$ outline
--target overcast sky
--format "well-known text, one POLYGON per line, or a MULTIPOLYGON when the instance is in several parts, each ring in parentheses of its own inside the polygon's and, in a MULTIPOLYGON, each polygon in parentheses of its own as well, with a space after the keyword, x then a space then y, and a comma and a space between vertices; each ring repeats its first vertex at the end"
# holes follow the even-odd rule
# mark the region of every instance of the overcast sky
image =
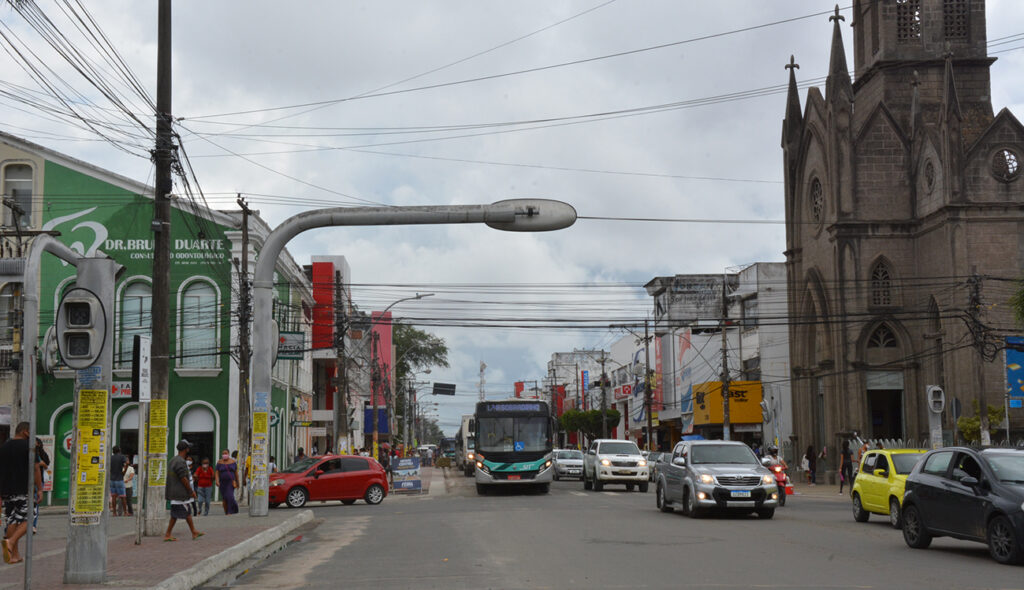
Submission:
MULTIPOLYGON (((583 216, 783 220, 780 130, 786 94, 778 92, 624 116, 580 117, 785 86, 789 56, 795 54, 800 82, 826 76, 832 27, 825 14, 835 2, 796 0, 520 2, 275 2, 271 1, 174 2, 174 115, 183 118, 177 128, 211 206, 227 209, 242 192, 273 226, 300 210, 336 205, 417 205, 487 203, 507 198, 538 197, 566 200, 583 216), (506 74, 581 60, 578 64, 513 75, 506 74), (353 99, 301 108, 269 109, 340 99, 353 99), (595 59, 661 45, 666 47, 595 59)), ((414 292, 436 292, 435 297, 396 306, 395 316, 463 323, 468 319, 574 318, 642 321, 651 304, 639 286, 658 275, 722 271, 728 267, 758 261, 783 261, 784 226, 777 224, 656 223, 580 220, 573 228, 550 234, 509 234, 475 226, 317 230, 294 240, 288 249, 301 264, 316 254, 344 254, 352 265, 355 301, 364 309, 379 309, 414 292)), ((512 381, 543 379, 547 360, 554 351, 607 346, 618 334, 606 331, 497 329, 488 327, 436 327, 450 347, 451 370, 435 370, 428 378, 457 383, 459 396, 440 400, 443 429, 452 434, 459 414, 472 412, 479 361, 487 362, 487 391, 496 398, 511 391, 512 381)), ((143 182, 153 182, 150 162, 6 98, 0 98, 0 128, 143 182)), ((156 1, 87 1, 88 9, 151 96, 155 95, 156 1)), ((1024 40, 991 47, 999 59, 992 68, 993 106, 1024 114, 1024 87, 1020 86, 1024 40)), ((988 0, 989 41, 1022 33, 1024 1, 988 0)), ((96 97, 82 77, 66 71, 16 13, 4 6, 0 20, 82 92, 96 97)), ((2 56, 3 81, 39 89, 7 54, 2 56)), ((80 40, 56 4, 42 0, 38 6, 74 41, 80 40)), ((852 66, 852 30, 844 25, 848 62, 852 66)), ((128 150, 144 155, 143 143, 128 150)))

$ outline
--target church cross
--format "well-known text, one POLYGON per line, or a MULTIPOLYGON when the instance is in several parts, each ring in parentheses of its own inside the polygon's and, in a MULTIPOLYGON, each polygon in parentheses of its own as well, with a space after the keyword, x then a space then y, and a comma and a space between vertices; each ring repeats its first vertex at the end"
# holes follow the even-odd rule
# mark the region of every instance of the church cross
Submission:
POLYGON ((790 70, 788 69, 799 69, 800 67, 799 65, 795 63, 795 57, 791 54, 790 63, 785 65, 784 69, 790 70))
POLYGON ((835 14, 829 17, 829 22, 836 21, 845 21, 845 17, 840 14, 840 9, 837 3, 835 6, 835 14))

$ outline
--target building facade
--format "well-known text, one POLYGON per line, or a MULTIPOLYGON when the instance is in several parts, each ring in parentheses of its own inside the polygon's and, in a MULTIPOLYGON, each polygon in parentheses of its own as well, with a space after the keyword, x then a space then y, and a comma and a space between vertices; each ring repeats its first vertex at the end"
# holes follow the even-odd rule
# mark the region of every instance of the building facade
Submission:
MULTIPOLYGON (((853 7, 854 79, 849 76, 840 14, 834 14, 829 74, 823 91, 812 87, 801 105, 795 67, 790 68, 788 99, 782 128, 787 234, 786 258, 790 305, 795 436, 801 445, 834 446, 854 431, 872 438, 924 438, 928 425, 924 397, 927 385, 939 385, 969 415, 973 400, 1003 405, 1004 377, 999 350, 1003 338, 1014 329, 1001 280, 1018 278, 1024 259, 1024 185, 1019 161, 1024 151, 1024 128, 1009 110, 992 113, 984 1, 978 0, 906 0, 895 2, 856 0, 853 7)), ((953 429, 952 411, 943 418, 947 431, 953 429)))
MULTIPOLYGON (((46 231, 59 232, 58 240, 86 257, 104 253, 125 267, 116 284, 111 440, 131 455, 137 450, 139 415, 136 403, 130 400, 131 350, 133 335, 151 333, 152 257, 152 188, 7 134, 0 134, 0 172, 6 203, 17 202, 24 213, 18 218, 4 217, 4 256, 17 257, 26 250, 31 237, 11 238, 12 234, 46 231)), ((237 449, 239 388, 237 320, 240 279, 237 262, 242 257, 241 214, 216 211, 174 197, 171 216, 170 331, 172 341, 168 409, 168 453, 178 439, 189 439, 197 456, 216 457, 221 449, 237 449)), ((51 500, 60 501, 67 497, 72 427, 74 370, 58 368, 54 373, 39 376, 36 431, 55 437, 55 474, 51 500)), ((285 458, 299 435, 286 426, 307 407, 312 389, 309 353, 296 360, 278 360, 273 371, 270 454, 285 458)), ((310 287, 297 264, 285 253, 280 260, 275 278, 275 317, 282 331, 300 332, 309 341, 312 300, 310 287)), ((51 326, 62 295, 75 285, 75 269, 52 255, 43 256, 39 278, 40 336, 51 326)), ((21 373, 9 370, 1 373, 0 406, 12 406, 21 373)), ((250 264, 254 259, 270 228, 257 217, 250 217, 250 264)), ((16 337, 2 345, 36 363, 33 349, 40 343, 20 343, 16 337)), ((4 293, 17 285, 3 285, 4 293)))

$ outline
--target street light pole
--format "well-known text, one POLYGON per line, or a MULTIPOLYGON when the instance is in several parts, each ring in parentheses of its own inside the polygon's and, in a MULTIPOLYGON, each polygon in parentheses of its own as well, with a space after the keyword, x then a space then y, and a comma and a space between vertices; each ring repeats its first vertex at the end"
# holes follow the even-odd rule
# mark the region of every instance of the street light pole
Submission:
POLYGON ((272 336, 272 305, 275 269, 279 258, 288 242, 299 234, 311 229, 327 227, 389 225, 432 225, 482 223, 502 231, 551 231, 570 227, 577 218, 576 212, 569 204, 543 199, 515 199, 484 205, 394 207, 339 207, 304 212, 288 218, 267 236, 257 260, 253 282, 254 320, 254 353, 252 365, 252 406, 251 419, 253 426, 251 493, 249 507, 249 516, 267 516, 269 511, 268 453, 270 396, 272 382, 271 369, 275 348, 272 336))

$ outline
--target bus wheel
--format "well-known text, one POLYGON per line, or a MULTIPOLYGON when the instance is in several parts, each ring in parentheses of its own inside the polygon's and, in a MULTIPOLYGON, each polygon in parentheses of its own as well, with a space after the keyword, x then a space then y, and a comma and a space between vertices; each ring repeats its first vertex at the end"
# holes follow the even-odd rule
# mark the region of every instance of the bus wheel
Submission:
POLYGON ((477 483, 476 486, 476 490, 478 495, 486 495, 487 491, 487 487, 483 484, 477 483))

